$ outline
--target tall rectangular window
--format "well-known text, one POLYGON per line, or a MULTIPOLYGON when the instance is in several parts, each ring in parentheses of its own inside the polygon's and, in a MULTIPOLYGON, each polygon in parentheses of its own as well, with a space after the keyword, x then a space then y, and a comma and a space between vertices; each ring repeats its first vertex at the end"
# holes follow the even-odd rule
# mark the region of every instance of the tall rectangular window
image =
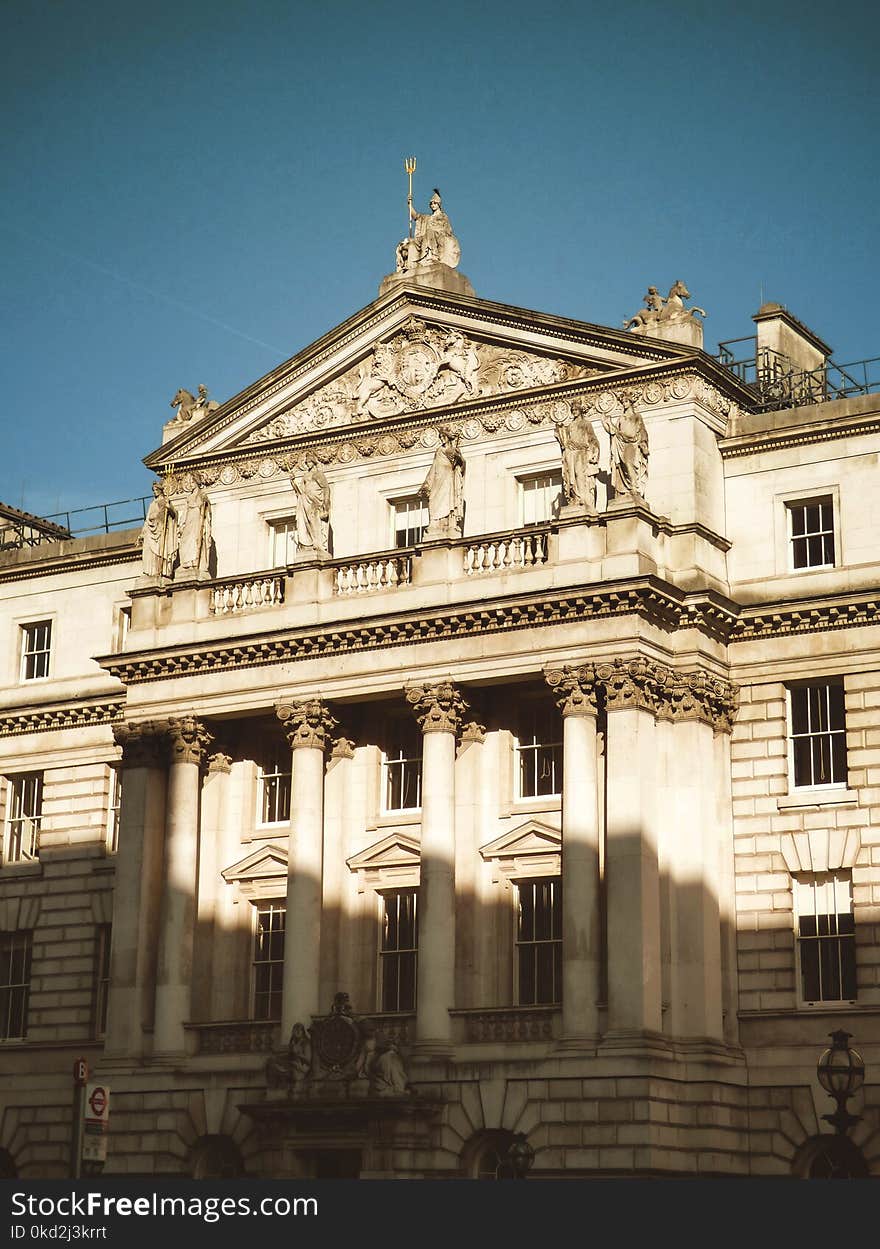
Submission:
POLYGON ((287 566, 293 562, 296 550, 296 522, 294 517, 288 517, 269 522, 270 550, 270 564, 272 568, 287 566))
POLYGON ((516 944, 516 954, 518 989, 518 1003, 522 1005, 551 1004, 560 1002, 562 993, 562 912, 561 879, 557 877, 522 881, 516 884, 518 905, 516 944))
POLYGON ((111 924, 100 924, 96 929, 93 1007, 92 1020, 94 1037, 101 1038, 106 1032, 110 977, 111 924))
POLYGON ((812 787, 830 785, 845 785, 847 777, 844 691, 842 681, 833 680, 794 686, 789 689, 791 740, 791 763, 795 787, 812 787))
POLYGON ((117 767, 110 767, 110 783, 107 828, 107 852, 114 853, 118 852, 120 819, 122 792, 122 779, 121 770, 117 767))
POLYGON ((116 620, 116 624, 114 640, 116 653, 124 650, 125 645, 131 625, 131 614, 132 610, 130 606, 123 606, 118 609, 116 620))
POLYGON ((48 677, 50 664, 51 648, 52 622, 47 620, 21 625, 21 664, 20 673, 22 681, 34 680, 48 677))
POLYGON ((265 825, 290 822, 290 811, 292 764, 290 748, 283 742, 269 742, 264 746, 258 766, 257 822, 261 825, 265 825))
POLYGON ((27 1032, 28 1002, 31 976, 32 932, 27 930, 0 932, 0 1040, 24 1039, 27 1032))
POLYGON ((521 704, 515 749, 517 761, 517 797, 526 798, 561 794, 562 765, 562 719, 554 705, 550 701, 526 700, 521 704))
POLYGON ((395 548, 403 548, 415 545, 421 541, 428 524, 427 509, 423 500, 418 494, 393 500, 391 504, 393 525, 393 544, 395 548))
POLYGON ((833 511, 833 500, 830 495, 786 505, 788 520, 792 570, 809 568, 833 567, 835 560, 833 511))
POLYGON ((253 1019, 258 1020, 280 1020, 282 1011, 282 992, 285 921, 285 905, 276 902, 260 903, 256 910, 253 961, 253 1019))
POLYGON ((417 889, 411 888, 389 892, 382 895, 383 921, 380 955, 380 976, 381 1008, 383 1012, 414 1011, 416 1000, 416 974, 418 939, 417 889))
POLYGON ((794 880, 795 909, 797 926, 801 1000, 807 1003, 826 1001, 855 1000, 857 995, 855 933, 850 874, 838 872, 805 876, 794 880))
POLYGON ((28 773, 9 778, 9 792, 5 841, 4 862, 11 863, 36 859, 39 854, 39 840, 41 820, 43 787, 43 773, 28 773))
POLYGON ((562 499, 562 482, 561 473, 557 471, 548 471, 543 473, 519 478, 521 514, 521 524, 527 526, 549 522, 557 517, 562 499))
POLYGON ((415 719, 400 717, 389 722, 387 746, 382 762, 384 777, 384 805, 386 811, 410 810, 420 808, 421 800, 422 735, 415 719))

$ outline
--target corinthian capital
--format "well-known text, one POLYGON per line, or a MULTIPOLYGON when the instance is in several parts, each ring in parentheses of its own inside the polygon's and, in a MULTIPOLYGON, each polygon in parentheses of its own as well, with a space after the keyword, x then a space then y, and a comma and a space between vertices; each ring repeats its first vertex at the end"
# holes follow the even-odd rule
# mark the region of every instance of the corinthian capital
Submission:
POLYGON ((113 726, 114 741, 122 748, 122 763, 124 768, 147 767, 161 767, 166 763, 165 735, 167 728, 167 721, 145 721, 134 723, 124 723, 113 726))
POLYGON ((672 720, 698 720, 711 726, 716 733, 731 731, 738 704, 738 687, 721 678, 703 671, 679 674, 672 691, 672 720))
POLYGON ((325 751, 330 745, 333 732, 338 727, 338 722, 321 699, 313 698, 275 706, 275 711, 284 728, 288 741, 292 749, 305 748, 319 749, 325 751))
POLYGON ((648 711, 655 715, 662 712, 670 697, 674 679, 673 673, 662 665, 640 657, 629 660, 617 659, 610 663, 597 665, 596 674, 605 690, 606 706, 609 711, 633 708, 648 711))
POLYGON ((583 715, 596 716, 599 685, 595 665, 587 664, 575 667, 565 666, 558 668, 547 667, 544 671, 545 680, 550 687, 560 711, 564 717, 572 715, 583 715))
POLYGON ((414 712, 423 733, 436 732, 457 733, 468 707, 461 695, 452 682, 445 681, 430 685, 413 684, 405 687, 405 695, 414 712))
POLYGON ((190 763, 201 764, 208 746, 214 741, 213 736, 201 722, 194 717, 189 716, 168 720, 167 735, 170 751, 170 759, 172 763, 190 763))

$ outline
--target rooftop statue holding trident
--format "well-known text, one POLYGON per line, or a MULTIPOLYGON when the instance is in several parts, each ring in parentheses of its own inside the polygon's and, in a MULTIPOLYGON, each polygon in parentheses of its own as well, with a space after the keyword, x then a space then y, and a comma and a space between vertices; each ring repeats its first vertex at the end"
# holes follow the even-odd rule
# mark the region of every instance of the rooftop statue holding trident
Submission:
POLYGON ((460 246, 454 234, 448 217, 442 208, 442 202, 439 190, 435 187, 430 203, 430 213, 420 214, 413 208, 412 177, 416 167, 416 159, 412 157, 405 160, 405 170, 409 177, 408 210, 408 236, 398 245, 398 272, 407 272, 418 266, 439 263, 454 268, 460 260, 460 246))

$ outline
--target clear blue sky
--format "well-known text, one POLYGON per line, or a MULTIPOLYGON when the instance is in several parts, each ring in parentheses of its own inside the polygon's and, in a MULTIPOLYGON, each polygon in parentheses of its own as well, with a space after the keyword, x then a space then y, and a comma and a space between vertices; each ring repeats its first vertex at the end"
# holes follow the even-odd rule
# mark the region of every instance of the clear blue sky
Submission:
POLYGON ((5 414, 0 499, 43 514, 148 493, 151 477, 139 461, 158 444, 174 390, 203 383, 223 401, 373 299, 406 225, 404 156, 417 154, 416 203, 423 212, 436 184, 462 244, 461 267, 480 296, 614 326, 639 308, 648 282, 664 290, 680 276, 707 312, 706 343, 750 333, 760 297, 781 301, 832 345, 839 362, 880 355, 876 256, 878 205, 877 3, 616 1, 408 4, 248 0, 0 0, 0 151, 4 292, 0 336, 5 414))

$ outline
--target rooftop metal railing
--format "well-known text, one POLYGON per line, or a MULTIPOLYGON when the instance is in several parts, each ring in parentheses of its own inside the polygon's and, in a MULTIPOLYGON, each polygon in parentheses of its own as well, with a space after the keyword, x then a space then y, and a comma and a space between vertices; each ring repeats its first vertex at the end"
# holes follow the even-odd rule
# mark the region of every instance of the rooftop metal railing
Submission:
POLYGON ((817 403, 880 391, 880 356, 839 365, 829 359, 823 366, 810 370, 799 369, 784 355, 766 346, 758 351, 756 335, 719 342, 718 361, 754 392, 759 405, 764 411, 817 403))

